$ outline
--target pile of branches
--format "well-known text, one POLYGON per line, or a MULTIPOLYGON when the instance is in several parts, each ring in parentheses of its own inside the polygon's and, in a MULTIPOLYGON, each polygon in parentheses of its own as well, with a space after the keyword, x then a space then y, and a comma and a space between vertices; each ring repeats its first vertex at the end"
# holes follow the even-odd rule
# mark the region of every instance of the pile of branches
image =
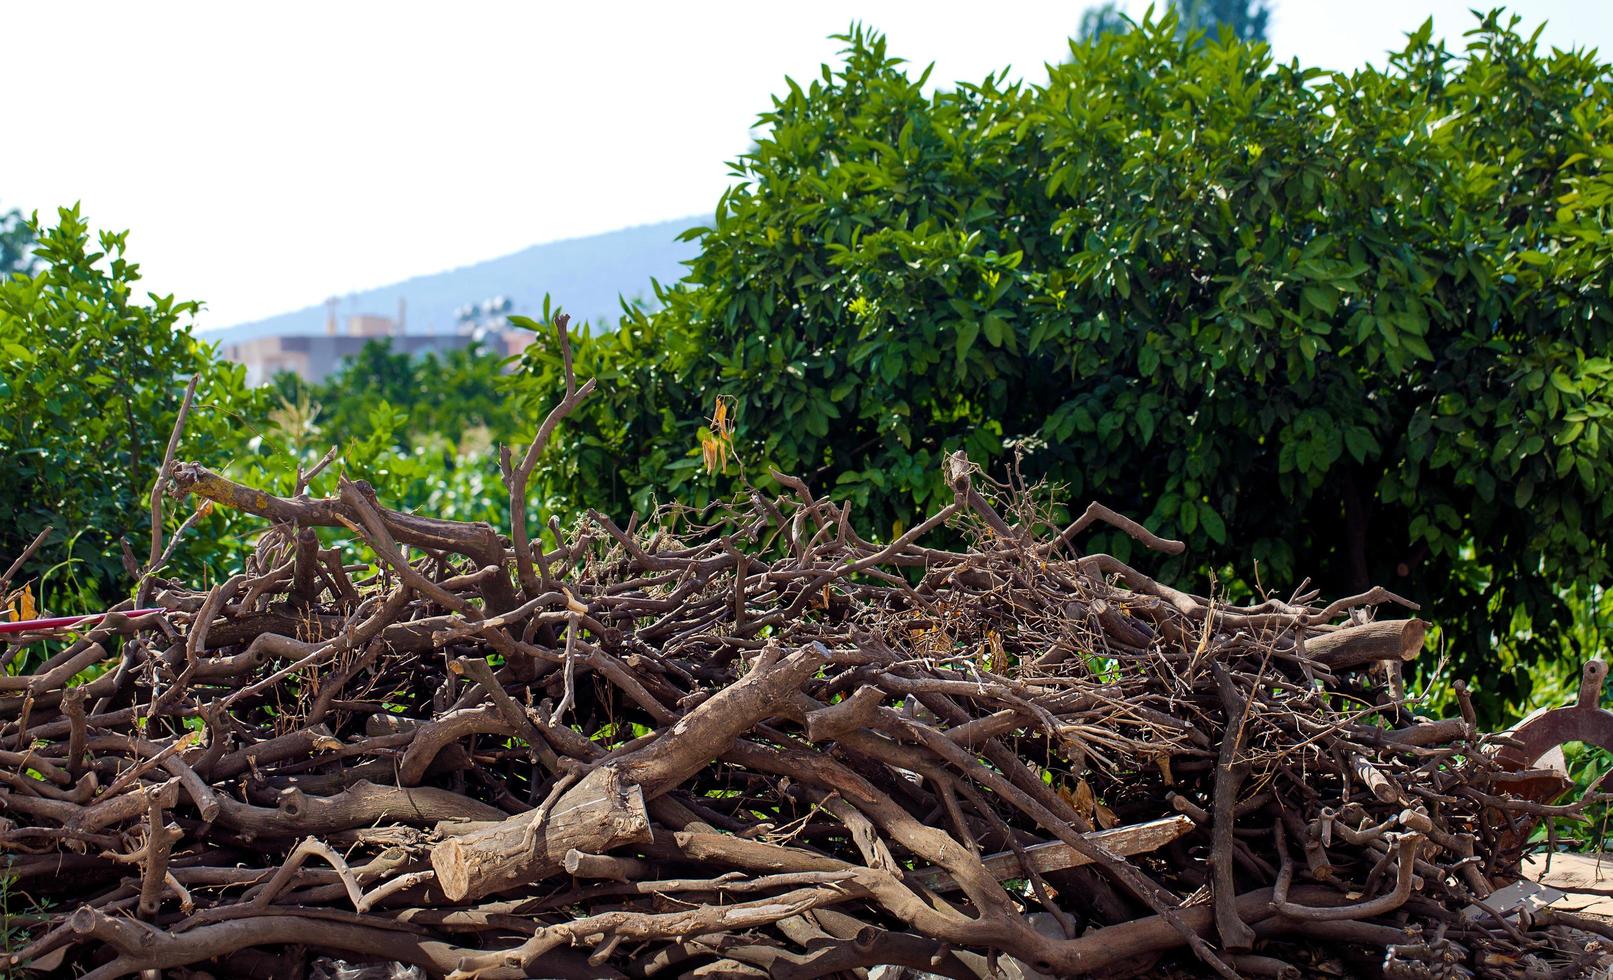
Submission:
POLYGON ((512 532, 388 510, 365 483, 343 479, 336 497, 274 496, 173 458, 162 469, 167 490, 262 515, 268 524, 244 570, 205 590, 159 577, 160 533, 134 602, 80 633, 12 637, 8 660, 28 650, 34 666, 0 678, 0 801, 13 925, 30 933, 9 967, 106 978, 159 969, 177 976, 301 976, 312 956, 406 964, 445 977, 862 976, 881 964, 963 979, 995 974, 1296 976, 1320 972, 1417 977, 1573 976, 1599 953, 1571 916, 1505 914, 1484 899, 1516 875, 1528 835, 1545 816, 1576 811, 1521 799, 1472 716, 1429 720, 1405 694, 1398 668, 1422 649, 1423 623, 1373 616, 1397 598, 1381 590, 1322 604, 1313 590, 1238 606, 1172 589, 1112 556, 1077 552, 1084 531, 1100 522, 1161 553, 1183 548, 1096 504, 1067 527, 1051 526, 1035 494, 988 482, 959 455, 946 463, 954 500, 886 545, 859 537, 848 506, 815 497, 805 483, 775 474, 783 492, 701 512, 671 508, 640 527, 594 512, 536 546, 525 525, 526 486, 550 431, 592 388, 573 384, 519 459, 505 454, 512 532))

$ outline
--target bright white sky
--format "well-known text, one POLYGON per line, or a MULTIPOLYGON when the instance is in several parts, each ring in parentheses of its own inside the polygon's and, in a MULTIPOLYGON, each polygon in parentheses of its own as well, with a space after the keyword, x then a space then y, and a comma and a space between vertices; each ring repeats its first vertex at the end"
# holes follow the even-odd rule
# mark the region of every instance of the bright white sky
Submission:
MULTIPOLYGON (((1042 80, 1044 62, 1061 60, 1084 5, 1081 1, 855 3, 585 3, 403 2, 151 3, 0 0, 10 142, 0 153, 0 208, 47 209, 79 199, 95 226, 132 229, 131 250, 152 289, 206 301, 203 326, 220 327, 319 302, 325 297, 487 259, 536 243, 710 211, 728 181, 725 163, 749 146, 749 127, 787 75, 812 77, 840 46, 827 38, 857 19, 889 35, 893 53, 935 67, 938 81, 974 79, 1004 65, 1030 80, 1042 80)), ((1340 69, 1376 59, 1432 13, 1438 32, 1454 38, 1474 22, 1467 9, 1487 0, 1275 0, 1271 36, 1277 56, 1340 69)), ((1613 1, 1526 0, 1513 6, 1532 24, 1546 19, 1548 43, 1613 50, 1613 1)))

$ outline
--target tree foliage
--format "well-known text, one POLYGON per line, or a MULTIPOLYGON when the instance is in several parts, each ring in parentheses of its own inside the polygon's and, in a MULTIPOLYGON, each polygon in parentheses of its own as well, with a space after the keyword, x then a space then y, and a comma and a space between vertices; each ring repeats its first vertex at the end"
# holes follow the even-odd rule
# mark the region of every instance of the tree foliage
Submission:
POLYGON ((1078 28, 1077 37, 1084 41, 1091 42, 1111 33, 1124 33, 1130 29, 1131 24, 1113 0, 1087 7, 1082 13, 1078 28))
POLYGON ((31 250, 34 237, 28 220, 16 208, 0 213, 0 281, 8 278, 14 272, 27 273, 32 271, 33 265, 31 250))
POLYGON ((310 470, 328 448, 338 450, 337 460, 309 487, 312 493, 334 493, 339 474, 365 479, 389 499, 451 519, 507 523, 508 495, 499 480, 495 445, 509 442, 536 409, 529 394, 511 388, 504 358, 475 344, 440 356, 429 353, 419 359, 393 350, 387 340, 367 342, 358 355, 320 382, 311 384, 288 372, 277 376, 270 387, 270 404, 262 426, 230 468, 230 475, 249 483, 292 493, 299 467, 310 470))
POLYGON ((1245 41, 1265 41, 1271 9, 1267 0, 1171 0, 1171 6, 1180 18, 1180 31, 1187 33, 1203 30, 1208 36, 1213 36, 1223 29, 1231 32, 1232 36, 1245 41))
MULTIPOLYGON (((76 208, 60 210, 56 227, 28 225, 40 271, 0 284, 0 458, 8 462, 7 480, 0 490, 0 568, 48 524, 56 531, 21 575, 55 612, 91 609, 127 596, 133 585, 123 566, 121 538, 130 538, 137 560, 146 561, 150 490, 185 387, 193 373, 201 378, 178 454, 267 489, 287 494, 332 444, 342 452, 311 486, 312 493, 332 493, 339 474, 366 478, 389 498, 454 519, 504 520, 508 503, 490 447, 514 432, 524 401, 503 389, 502 359, 475 348, 414 360, 377 341, 323 384, 306 385, 289 375, 260 390, 246 389, 243 370, 191 335, 190 321, 200 304, 154 295, 138 298, 139 269, 126 256, 127 234, 93 233, 76 208)), ((223 509, 204 517, 178 549, 176 572, 193 576, 231 573, 251 548, 255 524, 223 509)), ((170 532, 187 516, 168 506, 164 516, 170 532)))
MULTIPOLYGON (((1206 39, 1216 37, 1222 29, 1230 31, 1233 37, 1247 41, 1265 41, 1271 9, 1267 0, 1169 0, 1167 7, 1177 18, 1178 35, 1206 39)), ((1114 0, 1087 7, 1083 12, 1077 36, 1081 41, 1092 42, 1105 35, 1129 31, 1133 23, 1114 0)))
POLYGON ((191 335, 189 323, 199 304, 135 291, 139 267, 126 257, 127 232, 94 234, 76 207, 60 209, 55 227, 27 223, 40 271, 0 281, 0 457, 6 461, 5 479, 0 487, 0 556, 15 557, 46 524, 56 529, 24 577, 53 569, 58 587, 54 598, 62 611, 102 600, 125 584, 119 537, 135 539, 137 556, 147 557, 138 543, 149 528, 148 498, 186 385, 193 374, 200 376, 196 404, 188 423, 189 444, 198 455, 215 462, 239 441, 237 419, 254 408, 240 367, 215 360, 211 349, 191 335))
MULTIPOLYGON (((766 136, 734 168, 686 281, 659 291, 659 312, 630 311, 617 332, 580 341, 578 368, 604 388, 554 445, 547 472, 552 506, 646 507, 655 488, 690 498, 733 491, 741 471, 708 477, 699 453, 716 396, 732 399, 734 455, 745 479, 763 484, 774 467, 859 504, 862 521, 895 531, 945 494, 939 460, 959 448, 999 477, 1016 470, 1066 485, 1069 498, 1098 497, 1213 556, 1207 567, 1164 570, 1198 586, 1209 569, 1281 591, 1307 573, 1332 590, 1382 582, 1426 604, 1459 657, 1479 658, 1506 638, 1502 665, 1552 649, 1565 593, 1606 577, 1613 524, 1613 404, 1608 263, 1613 141, 1609 67, 1585 51, 1545 51, 1498 12, 1485 15, 1456 52, 1422 26, 1382 69, 1336 74, 1273 62, 1265 45, 1184 37, 1173 12, 1125 34, 1077 44, 1043 87, 985 80, 927 94, 876 34, 852 30, 842 65, 803 86, 792 80, 760 120, 766 136)), ((551 351, 532 349, 524 368, 536 391, 553 391, 559 369, 551 351)), ((1504 671, 1496 692, 1515 696, 1521 672, 1504 671)), ((1126 538, 1100 538, 1087 546, 1128 552, 1126 538)))
POLYGON ((311 384, 286 371, 273 380, 278 394, 289 401, 306 398, 317 408, 317 426, 348 439, 367 439, 377 428, 371 419, 378 405, 403 415, 387 424, 397 448, 406 448, 413 439, 439 434, 453 442, 507 440, 517 430, 523 394, 510 391, 504 371, 506 359, 475 344, 439 355, 429 352, 419 358, 393 349, 385 338, 368 341, 358 354, 322 381, 311 384))

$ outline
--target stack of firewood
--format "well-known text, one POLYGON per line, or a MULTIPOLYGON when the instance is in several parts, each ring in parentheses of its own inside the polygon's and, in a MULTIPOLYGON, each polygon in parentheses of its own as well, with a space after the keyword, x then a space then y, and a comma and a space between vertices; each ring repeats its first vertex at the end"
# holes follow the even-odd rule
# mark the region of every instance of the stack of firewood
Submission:
POLYGON ((670 508, 640 526, 593 512, 538 545, 525 528, 526 483, 554 426, 592 387, 573 385, 520 459, 506 457, 513 532, 388 510, 363 483, 342 480, 336 497, 274 497, 188 463, 164 466, 169 491, 262 515, 256 554, 236 576, 202 591, 147 573, 136 599, 162 611, 111 615, 89 628, 5 636, 17 673, 0 676, 0 799, 12 926, 30 934, 10 966, 106 978, 157 969, 179 976, 297 976, 316 957, 409 964, 451 977, 860 976, 882 964, 971 979, 1011 964, 1023 974, 1298 976, 1327 970, 1400 976, 1570 976, 1599 955, 1571 917, 1510 915, 1484 899, 1516 876, 1526 840, 1542 817, 1579 810, 1522 799, 1472 717, 1423 718, 1399 671, 1423 646, 1421 621, 1373 617, 1407 604, 1381 589, 1324 604, 1312 591, 1240 605, 1174 590, 1110 555, 1079 553, 1083 531, 1100 521, 1163 553, 1182 549, 1097 504, 1067 527, 1048 527, 1029 493, 989 483, 960 456, 947 462, 954 501, 885 545, 859 537, 850 511, 777 474, 782 491, 704 512, 670 508))

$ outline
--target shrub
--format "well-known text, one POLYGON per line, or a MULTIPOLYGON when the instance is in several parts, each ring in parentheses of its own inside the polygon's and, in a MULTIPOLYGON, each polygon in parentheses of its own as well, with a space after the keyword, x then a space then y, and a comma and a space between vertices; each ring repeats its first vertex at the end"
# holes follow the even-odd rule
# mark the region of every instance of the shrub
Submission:
MULTIPOLYGON (((874 33, 851 31, 842 67, 774 99, 757 146, 734 164, 734 176, 684 282, 658 290, 659 312, 628 311, 616 333, 579 340, 578 361, 603 387, 552 447, 547 489, 554 507, 645 507, 654 488, 690 498, 733 492, 738 474, 706 475, 698 449, 716 396, 733 400, 735 455, 753 483, 777 467, 858 504, 862 521, 894 531, 946 493, 938 462, 959 448, 1000 478, 1011 470, 1065 484, 1069 498, 1099 497, 1212 556, 1204 567, 1163 566, 1166 576, 1202 587, 1205 572, 1285 590, 1303 573, 1330 591, 1383 583, 1425 604, 1469 666, 1503 644, 1494 694, 1516 697, 1523 679, 1511 666, 1555 649, 1564 594, 1607 577, 1613 509, 1612 393, 1608 211, 1613 192, 1609 67, 1586 51, 1545 51, 1498 13, 1487 14, 1454 52, 1422 25, 1384 68, 1337 74, 1273 61, 1266 45, 1179 35, 1172 15, 1084 44, 1039 87, 1006 84, 995 77, 927 95, 874 33)), ((552 392, 559 371, 552 352, 534 348, 524 360, 528 383, 552 392)), ((1126 556, 1130 541, 1112 534, 1085 543, 1126 556)))
POLYGON ((75 612, 128 594, 118 538, 128 535, 140 560, 147 557, 149 497, 186 383, 199 374, 198 394, 187 428, 187 450, 216 465, 240 445, 239 418, 257 411, 240 367, 215 360, 211 348, 191 335, 189 321, 200 305, 153 294, 137 297, 138 267, 125 256, 127 233, 92 232, 76 207, 60 209, 55 227, 29 222, 39 271, 0 281, 0 456, 7 468, 0 490, 0 554, 7 565, 46 524, 56 529, 18 582, 44 574, 53 592, 42 597, 56 612, 75 612))

